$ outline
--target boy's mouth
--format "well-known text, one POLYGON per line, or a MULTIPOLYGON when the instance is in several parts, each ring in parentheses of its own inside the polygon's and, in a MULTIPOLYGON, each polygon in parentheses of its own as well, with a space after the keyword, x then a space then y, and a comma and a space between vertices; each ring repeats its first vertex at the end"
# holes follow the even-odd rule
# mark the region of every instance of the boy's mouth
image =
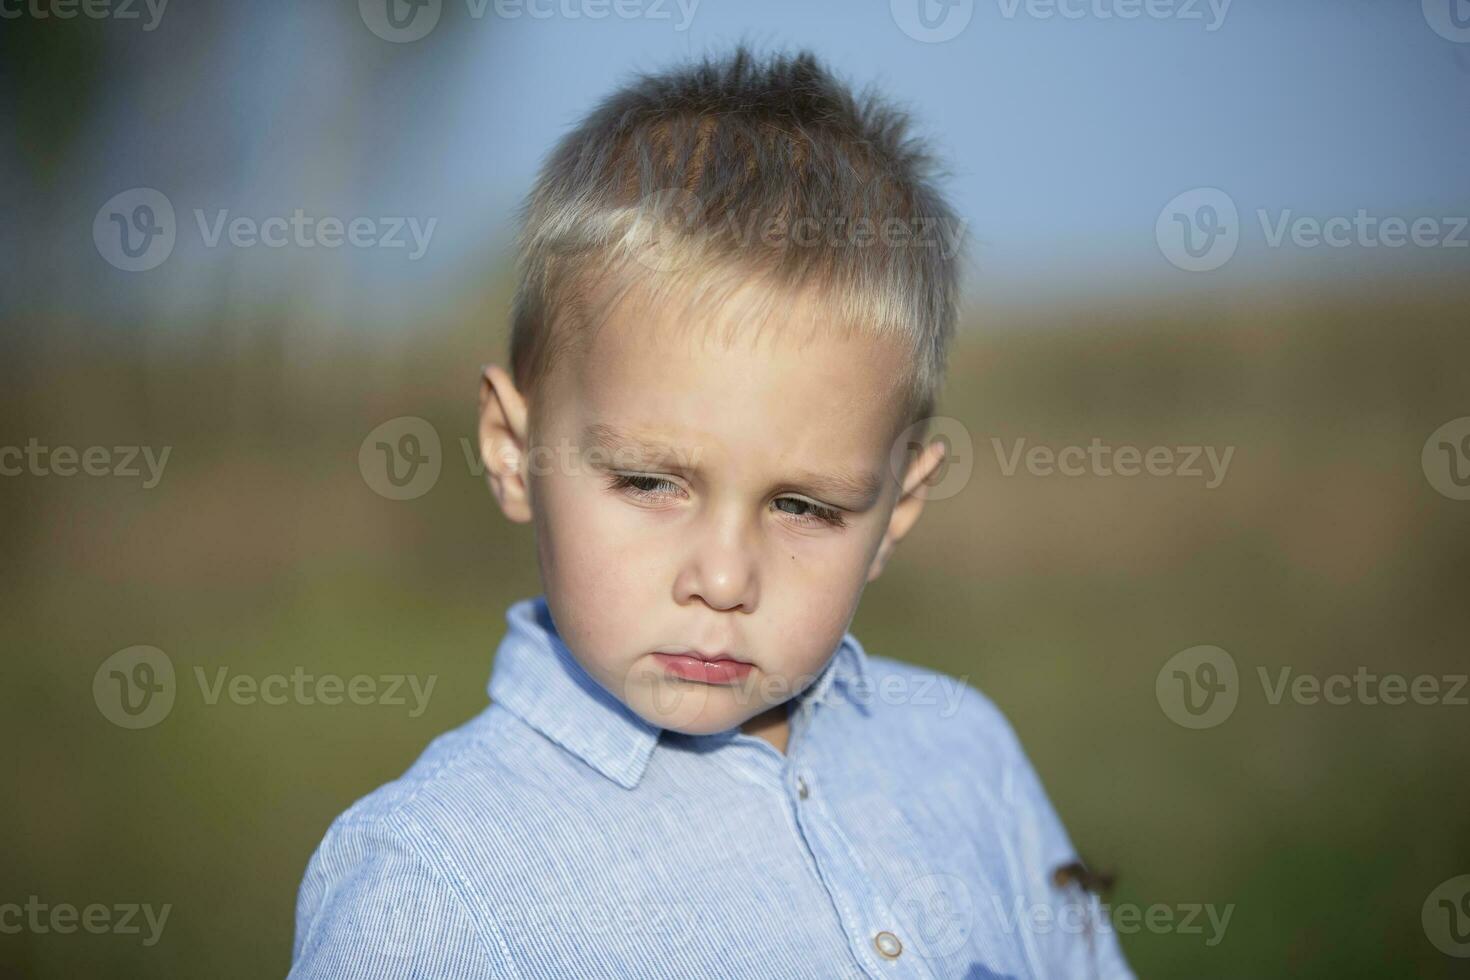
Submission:
POLYGON ((748 675, 754 668, 753 664, 733 657, 725 653, 708 653, 687 648, 672 648, 653 652, 652 656, 667 674, 680 679, 719 685, 728 685, 737 683, 748 675))

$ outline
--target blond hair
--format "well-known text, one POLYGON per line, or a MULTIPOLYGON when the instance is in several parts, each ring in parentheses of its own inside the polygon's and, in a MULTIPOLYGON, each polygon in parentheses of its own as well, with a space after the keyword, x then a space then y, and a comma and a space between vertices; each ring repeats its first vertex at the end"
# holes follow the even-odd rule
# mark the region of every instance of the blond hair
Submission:
POLYGON ((752 307, 760 324, 788 317, 797 293, 819 295, 823 326, 864 331, 894 340, 912 354, 893 376, 906 422, 931 416, 938 397, 955 322, 963 227, 934 184, 935 158, 909 133, 909 117, 871 92, 855 96, 808 52, 759 60, 742 44, 729 55, 638 77, 606 98, 555 146, 522 210, 510 349, 511 372, 522 392, 534 393, 554 362, 593 332, 616 302, 603 301, 604 287, 614 284, 620 297, 636 284, 649 301, 664 304, 678 291, 703 311, 753 280, 768 287, 766 300, 752 307))

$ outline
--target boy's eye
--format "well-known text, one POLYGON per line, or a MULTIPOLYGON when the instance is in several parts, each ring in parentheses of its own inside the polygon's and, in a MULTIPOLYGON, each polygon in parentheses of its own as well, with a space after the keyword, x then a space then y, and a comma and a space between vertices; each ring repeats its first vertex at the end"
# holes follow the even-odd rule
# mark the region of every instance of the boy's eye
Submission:
POLYGON ((658 477, 636 474, 614 474, 610 482, 612 489, 625 491, 636 497, 655 497, 668 495, 669 491, 677 492, 679 487, 671 481, 658 477))
POLYGON ((845 522, 839 512, 833 509, 804 499, 785 497, 777 499, 774 503, 780 509, 794 517, 800 522, 833 526, 844 526, 845 522), (780 506, 784 504, 796 506, 797 510, 788 510, 780 506))
MULTIPOLYGON (((650 475, 617 473, 612 475, 609 482, 610 488, 638 498, 649 499, 676 495, 681 492, 678 485, 667 479, 650 475)), ((840 527, 847 524, 839 511, 801 498, 783 497, 774 501, 774 506, 800 524, 840 527)))

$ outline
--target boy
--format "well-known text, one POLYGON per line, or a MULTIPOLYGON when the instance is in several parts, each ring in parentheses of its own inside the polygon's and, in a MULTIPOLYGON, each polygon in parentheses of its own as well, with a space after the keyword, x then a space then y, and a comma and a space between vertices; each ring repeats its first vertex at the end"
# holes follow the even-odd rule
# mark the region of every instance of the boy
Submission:
POLYGON ((930 162, 899 113, 872 96, 856 99, 808 54, 759 61, 741 47, 730 57, 644 78, 606 100, 551 155, 526 207, 508 372, 492 364, 482 378, 480 440, 491 488, 507 519, 534 525, 544 594, 510 606, 483 714, 434 742, 405 776, 361 800, 332 824, 300 886, 293 977, 1025 977, 1130 976, 1096 903, 1052 875, 1076 856, 1010 726, 983 696, 960 681, 867 653, 847 629, 863 592, 919 517, 943 444, 907 451, 934 406, 955 317, 956 267, 953 214, 929 181, 930 162))

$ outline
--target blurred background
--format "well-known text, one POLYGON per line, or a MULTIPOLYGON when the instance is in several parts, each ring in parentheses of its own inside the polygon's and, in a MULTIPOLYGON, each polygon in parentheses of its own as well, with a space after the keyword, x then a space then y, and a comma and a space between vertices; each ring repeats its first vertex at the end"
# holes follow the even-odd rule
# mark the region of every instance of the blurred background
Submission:
POLYGON ((945 184, 975 241, 965 308, 943 405, 962 466, 863 603, 852 628, 870 651, 965 676, 1010 716, 1083 856, 1118 875, 1118 906, 1231 910, 1224 934, 1146 927, 1120 938, 1140 976, 1470 976, 1470 689, 1458 687, 1470 667, 1470 231, 1470 12, 1460 0, 1156 0, 866 0, 854 2, 451 0, 249 4, 17 1, 0 5, 0 524, 4 669, 0 692, 0 903, 169 908, 160 931, 0 931, 0 977, 283 976, 289 965, 296 888, 311 852, 336 813, 407 766, 431 738, 480 711, 507 604, 540 591, 529 529, 502 520, 479 474, 473 443, 479 365, 504 360, 514 212, 553 141, 628 74, 749 42, 763 50, 809 47, 854 85, 876 85, 908 107, 949 168, 945 184), (434 678, 432 695, 364 698, 263 698, 254 686, 274 676, 434 678), (1111 454, 1065 473, 1031 451, 1095 447, 1111 454), (379 441, 416 448, 423 467, 387 472, 375 447, 379 441), (1170 449, 1152 469, 1115 465, 1121 447, 1170 449))

